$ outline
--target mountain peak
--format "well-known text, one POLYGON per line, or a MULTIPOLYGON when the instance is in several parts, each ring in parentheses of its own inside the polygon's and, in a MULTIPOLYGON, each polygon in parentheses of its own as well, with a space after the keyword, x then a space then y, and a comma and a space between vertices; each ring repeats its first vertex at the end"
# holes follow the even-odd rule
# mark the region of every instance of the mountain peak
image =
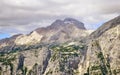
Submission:
POLYGON ((70 24, 74 25, 80 29, 87 29, 85 28, 83 23, 75 19, 71 18, 65 18, 64 20, 60 20, 60 19, 57 20, 51 24, 50 28, 59 28, 59 26, 72 25, 70 24))
POLYGON ((64 21, 65 24, 73 24, 77 26, 78 28, 83 29, 87 29, 84 27, 84 23, 81 22, 73 18, 65 18, 64 21))
POLYGON ((62 20, 58 19, 51 24, 52 27, 57 26, 65 25, 64 24, 64 22, 62 20))
POLYGON ((72 18, 66 18, 65 17, 64 22, 67 21, 78 21, 76 19, 72 18))

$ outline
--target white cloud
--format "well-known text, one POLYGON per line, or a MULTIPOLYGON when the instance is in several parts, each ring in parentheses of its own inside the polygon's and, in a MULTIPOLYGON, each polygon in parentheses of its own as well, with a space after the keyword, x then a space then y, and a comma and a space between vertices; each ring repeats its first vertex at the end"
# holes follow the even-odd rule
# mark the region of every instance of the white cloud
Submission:
POLYGON ((44 6, 44 2, 39 0, 4 0, 3 2, 7 5, 17 7, 29 7, 27 8, 32 7, 30 8, 35 7, 39 7, 37 6, 41 7, 44 6), (40 1, 40 2, 39 3, 39 1, 40 1))

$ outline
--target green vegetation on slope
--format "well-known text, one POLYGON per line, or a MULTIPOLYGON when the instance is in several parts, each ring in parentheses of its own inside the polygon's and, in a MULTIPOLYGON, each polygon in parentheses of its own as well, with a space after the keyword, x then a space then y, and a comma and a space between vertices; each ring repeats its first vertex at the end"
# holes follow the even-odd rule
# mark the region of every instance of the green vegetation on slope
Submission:
POLYGON ((64 73, 69 74, 74 74, 74 70, 78 68, 79 59, 81 54, 80 51, 81 50, 85 49, 84 48, 84 46, 82 45, 71 45, 64 44, 60 45, 55 45, 51 47, 52 54, 51 59, 50 61, 53 62, 57 60, 59 61, 59 70, 64 73), (77 60, 75 59, 78 58, 77 60))
MULTIPOLYGON (((14 64, 12 63, 16 58, 16 56, 12 54, 8 54, 10 55, 0 55, 0 63, 2 63, 2 65, 6 66, 6 71, 9 65, 10 68, 10 74, 13 75, 14 64)), ((2 71, 2 66, 1 69, 0 75, 1 75, 2 71)))

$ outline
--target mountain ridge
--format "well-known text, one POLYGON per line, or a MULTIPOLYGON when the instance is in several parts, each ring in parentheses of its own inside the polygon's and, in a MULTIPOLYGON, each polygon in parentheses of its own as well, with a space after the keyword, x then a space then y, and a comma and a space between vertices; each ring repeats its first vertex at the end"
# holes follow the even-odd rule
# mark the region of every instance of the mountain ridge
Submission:
POLYGON ((119 21, 120 17, 120 16, 117 17, 105 23, 101 26, 89 36, 96 38, 100 36, 101 34, 102 36, 102 32, 103 33, 109 29, 113 28, 114 27, 115 27, 120 24, 120 19, 119 21), (95 36, 92 35, 97 35, 95 36))
POLYGON ((57 20, 54 22, 49 26, 45 27, 41 27, 36 29, 28 34, 24 35, 26 34, 20 34, 14 35, 11 37, 0 41, 1 48, 2 47, 9 45, 11 46, 16 45, 32 44, 43 42, 43 43, 46 42, 50 43, 51 42, 61 42, 61 43, 66 41, 66 42, 72 39, 75 39, 73 40, 77 39, 82 38, 91 33, 89 33, 89 31, 87 32, 86 28, 85 28, 83 23, 75 19, 71 18, 66 18, 63 20, 57 20), (74 35, 75 34, 77 35, 74 35), (59 41, 56 41, 57 40, 59 41))

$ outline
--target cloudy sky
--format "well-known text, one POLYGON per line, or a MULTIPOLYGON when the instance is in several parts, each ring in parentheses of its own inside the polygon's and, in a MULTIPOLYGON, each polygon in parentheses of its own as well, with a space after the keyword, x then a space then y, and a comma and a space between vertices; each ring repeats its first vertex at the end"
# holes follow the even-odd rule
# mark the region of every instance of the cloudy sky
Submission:
POLYGON ((0 39, 3 38, 8 37, 15 34, 19 33, 23 33, 24 34, 28 33, 33 30, 39 27, 44 27, 49 25, 54 21, 57 19, 63 19, 67 17, 75 18, 76 19, 84 23, 87 29, 94 29, 98 28, 101 24, 119 15, 120 15, 120 0, 0 0, 0 39))

